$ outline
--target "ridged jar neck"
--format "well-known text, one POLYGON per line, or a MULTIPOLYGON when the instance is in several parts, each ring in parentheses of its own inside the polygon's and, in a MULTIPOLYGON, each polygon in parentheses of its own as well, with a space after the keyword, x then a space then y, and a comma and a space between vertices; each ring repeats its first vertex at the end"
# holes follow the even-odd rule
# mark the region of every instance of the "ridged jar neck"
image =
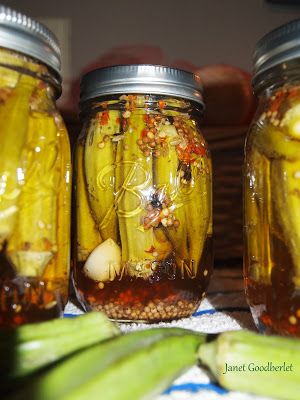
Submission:
POLYGON ((255 75, 252 82, 254 91, 257 96, 261 97, 269 94, 281 87, 300 86, 300 58, 298 58, 279 64, 272 68, 259 74, 255 75))
POLYGON ((139 109, 148 112, 159 112, 166 115, 173 112, 198 116, 199 119, 203 115, 204 107, 199 103, 163 95, 121 94, 123 95, 118 95, 102 97, 97 98, 81 103, 81 118, 86 118, 100 111, 111 110, 119 110, 122 112, 131 112, 139 109))
POLYGON ((38 80, 42 81, 49 86, 52 93, 54 99, 59 97, 61 93, 61 86, 60 82, 57 77, 57 74, 44 64, 36 60, 15 51, 9 50, 4 48, 0 48, 0 68, 6 68, 21 74, 29 75, 38 80))

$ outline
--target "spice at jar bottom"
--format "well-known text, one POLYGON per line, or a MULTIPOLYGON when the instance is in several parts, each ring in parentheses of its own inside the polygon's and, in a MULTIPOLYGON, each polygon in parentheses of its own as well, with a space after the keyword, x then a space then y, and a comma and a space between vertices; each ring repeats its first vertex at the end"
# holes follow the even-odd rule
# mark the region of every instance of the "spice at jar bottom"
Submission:
POLYGON ((147 66, 124 66, 94 71, 83 78, 81 107, 84 124, 77 143, 75 180, 76 224, 76 242, 73 249, 74 267, 73 279, 78 298, 86 310, 93 309, 105 311, 109 317, 118 320, 154 321, 165 320, 189 316, 197 307, 207 288, 212 266, 211 162, 206 143, 199 128, 199 115, 203 106, 201 97, 192 98, 197 89, 196 78, 191 74, 165 67, 147 66), (134 75, 146 69, 154 81, 151 94, 139 93, 128 93, 127 85, 134 75), (118 95, 108 96, 101 95, 101 85, 96 95, 92 93, 92 83, 103 82, 110 73, 113 81, 125 73, 130 75, 120 86, 118 95), (181 80, 186 80, 190 87, 190 99, 181 97, 182 85, 181 80), (169 85, 170 96, 160 94, 161 88, 155 85, 155 79, 161 79, 161 85, 169 85), (176 72, 181 76, 172 86, 170 79, 176 72))

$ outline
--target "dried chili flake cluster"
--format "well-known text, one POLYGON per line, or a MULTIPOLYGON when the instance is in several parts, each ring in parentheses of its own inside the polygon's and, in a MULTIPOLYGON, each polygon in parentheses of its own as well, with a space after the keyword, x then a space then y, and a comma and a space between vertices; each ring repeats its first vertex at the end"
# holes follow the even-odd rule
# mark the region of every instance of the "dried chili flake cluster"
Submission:
POLYGON ((170 125, 169 121, 160 114, 150 115, 146 114, 144 117, 145 124, 145 128, 141 132, 140 137, 137 141, 138 146, 145 156, 148 157, 152 152, 156 158, 166 154, 168 149, 167 135, 162 129, 162 125, 170 125))
POLYGON ((180 138, 180 142, 176 146, 177 153, 179 159, 187 164, 194 163, 196 162, 198 157, 206 155, 206 146, 204 140, 200 138, 196 130, 186 124, 185 120, 181 117, 176 116, 173 123, 174 127, 175 127, 180 138))
POLYGON ((146 214, 143 218, 143 226, 146 231, 151 228, 155 228, 160 226, 167 227, 172 228, 170 227, 178 228, 181 222, 174 216, 175 207, 172 203, 171 199, 165 194, 161 191, 158 191, 153 194, 151 199, 146 208, 146 214))

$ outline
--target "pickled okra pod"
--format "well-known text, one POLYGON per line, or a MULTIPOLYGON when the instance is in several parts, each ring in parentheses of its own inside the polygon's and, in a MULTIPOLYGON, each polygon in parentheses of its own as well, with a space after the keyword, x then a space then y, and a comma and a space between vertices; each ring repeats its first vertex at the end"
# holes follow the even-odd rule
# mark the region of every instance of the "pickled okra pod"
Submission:
POLYGON ((181 140, 174 125, 172 125, 168 120, 163 122, 158 129, 158 136, 162 138, 165 142, 164 148, 160 150, 158 155, 154 157, 153 162, 155 185, 162 190, 165 190, 167 196, 170 200, 170 205, 165 211, 163 210, 164 217, 161 222, 166 232, 166 236, 170 241, 175 251, 175 255, 178 266, 181 266, 182 262, 188 258, 187 237, 187 231, 183 200, 180 194, 179 177, 180 172, 178 156, 175 146, 181 140), (170 218, 171 211, 175 218, 170 218))
POLYGON ((109 180, 116 156, 114 146, 112 139, 116 133, 119 133, 120 126, 119 121, 119 112, 114 110, 99 112, 96 116, 93 129, 89 129, 85 143, 84 162, 84 168, 88 194, 89 202, 93 216, 96 222, 98 229, 103 240, 112 239, 117 243, 117 218, 114 206, 114 193, 115 187, 113 181, 109 180))
POLYGON ((56 190, 60 183, 60 176, 55 166, 57 162, 57 129, 53 117, 49 115, 37 113, 31 113, 28 125, 28 144, 25 148, 27 153, 27 160, 28 166, 24 175, 25 182, 23 186, 19 201, 20 208, 14 232, 8 244, 7 254, 20 274, 26 276, 42 276, 46 266, 57 251, 57 203, 56 190), (36 151, 37 144, 39 144, 39 149, 36 151))
MULTIPOLYGON (((166 234, 175 250, 176 261, 179 268, 183 267, 190 259, 194 266, 194 272, 197 271, 206 239, 209 220, 211 189, 207 176, 207 170, 209 166, 208 158, 202 159, 205 153, 200 146, 200 141, 193 125, 187 126, 184 118, 173 112, 173 124, 170 124, 169 120, 158 115, 152 118, 158 123, 157 129, 158 135, 154 138, 161 144, 161 148, 157 146, 153 152, 153 179, 158 190, 157 197, 165 198, 164 203, 168 205, 162 212, 163 216, 157 214, 157 221, 152 216, 154 211, 150 210, 145 219, 145 225, 163 226, 166 234), (190 206, 199 218, 201 223, 186 223, 190 218, 190 206), (188 236, 188 230, 190 230, 190 240, 188 236), (189 203, 189 209, 184 205, 189 203)), ((152 127, 148 133, 154 136, 152 127)), ((163 199, 158 199, 161 204, 163 199)))
POLYGON ((300 123, 300 104, 297 100, 291 103, 291 108, 285 113, 280 125, 281 130, 285 136, 283 140, 277 139, 276 144, 280 147, 279 158, 274 160, 272 167, 272 184, 274 189, 275 201, 275 206, 279 221, 294 264, 294 273, 293 282, 297 288, 300 288, 300 228, 299 224, 300 210, 299 182, 300 160, 299 154, 300 148, 299 121, 300 123))
POLYGON ((7 95, 7 98, 0 105, 0 145, 1 151, 5 156, 0 158, 0 173, 1 179, 0 202, 0 247, 2 247, 4 242, 12 235, 15 226, 17 214, 19 210, 19 206, 18 202, 24 180, 23 175, 26 169, 25 156, 23 148, 27 138, 29 107, 30 99, 35 87, 35 79, 29 76, 20 74, 19 75, 15 88, 11 88, 7 95))
POLYGON ((189 207, 186 211, 186 216, 190 215, 197 216, 198 219, 191 218, 190 222, 187 226, 187 230, 189 253, 189 258, 193 264, 195 269, 197 270, 199 265, 207 236, 207 232, 209 224, 209 219, 208 215, 210 202, 208 193, 210 189, 208 179, 206 174, 201 174, 198 169, 193 166, 191 169, 193 178, 189 184, 183 190, 183 194, 186 191, 193 191, 189 196, 188 194, 189 202, 189 207), (193 239, 197 237, 197 242, 193 239))
MULTIPOLYGON (((76 230, 77 234, 77 241, 76 252, 78 261, 85 261, 89 255, 102 241, 100 233, 96 225, 96 223, 91 213, 87 191, 84 169, 84 144, 80 142, 78 145, 76 152, 75 162, 77 174, 76 187, 76 197, 81 200, 77 202, 76 208, 77 214, 77 226, 76 230)), ((89 129, 94 129, 94 124, 92 123, 89 129)))
POLYGON ((300 141, 299 139, 287 136, 283 130, 268 123, 264 128, 262 132, 256 136, 255 141, 255 147, 263 154, 270 159, 275 158, 284 158, 288 160, 294 160, 298 159, 298 155, 300 152, 300 141))
POLYGON ((297 128, 300 118, 300 106, 296 103, 285 113, 280 121, 266 121, 263 131, 257 135, 254 143, 263 156, 273 159, 270 174, 270 183, 273 193, 273 201, 274 207, 280 227, 283 233, 284 239, 288 246, 295 268, 295 275, 293 279, 295 286, 300 287, 300 266, 299 262, 300 234, 298 219, 300 211, 300 204, 298 190, 298 176, 297 174, 300 169, 299 159, 300 145, 300 139, 297 128))
POLYGON ((152 158, 150 154, 146 156, 141 152, 137 143, 141 132, 145 127, 144 114, 134 110, 129 116, 127 124, 127 129, 124 133, 124 138, 118 143, 117 154, 116 182, 117 194, 116 198, 118 219, 120 228, 120 234, 122 246, 122 261, 127 263, 127 269, 130 275, 137 276, 148 276, 152 274, 150 262, 156 259, 151 252, 154 247, 154 240, 153 229, 145 230, 142 225, 143 205, 146 201, 140 197, 140 192, 149 190, 153 184, 152 165, 152 158))
POLYGON ((209 155, 205 149, 205 143, 203 138, 199 136, 192 121, 180 118, 175 121, 185 134, 184 137, 185 144, 183 146, 179 144, 177 148, 179 153, 179 157, 183 162, 184 168, 182 171, 180 182, 181 188, 181 193, 188 205, 185 208, 185 215, 189 223, 187 223, 187 237, 189 252, 189 259, 195 272, 198 270, 205 243, 207 236, 210 221, 211 205, 211 182, 209 177, 210 169, 209 155))
POLYGON ((247 183, 245 186, 245 211, 248 215, 247 234, 247 250, 251 258, 250 269, 249 273, 254 280, 260 280, 265 283, 269 283, 270 279, 270 274, 272 266, 271 253, 269 244, 269 240, 263 240, 264 237, 269 238, 270 236, 269 227, 271 220, 270 210, 264 214, 265 205, 271 201, 271 189, 270 162, 267 157, 254 148, 250 155, 247 156, 248 172, 247 177, 247 183), (264 170, 264 174, 260 173, 264 170))
MULTIPOLYGON (((109 110, 99 113, 96 121, 91 122, 86 139, 84 158, 85 174, 81 174, 81 166, 78 164, 78 189, 86 176, 88 188, 88 203, 84 198, 84 193, 78 193, 83 203, 78 215, 78 225, 85 206, 90 207, 99 232, 104 221, 112 222, 108 229, 115 229, 115 211, 118 217, 122 249, 122 261, 127 264, 126 270, 132 275, 146 278, 153 273, 152 262, 159 262, 175 256, 178 266, 182 267, 189 258, 198 267, 206 238, 209 219, 210 187, 207 175, 208 161, 201 160, 205 153, 201 150, 197 132, 191 127, 186 127, 180 118, 174 117, 175 124, 188 132, 190 138, 178 133, 174 124, 170 123, 167 117, 160 114, 149 115, 139 109, 122 112, 123 123, 115 110, 109 110), (189 212, 184 205, 186 200, 200 219, 200 223, 185 224, 190 218, 189 212), (111 136, 121 130, 120 124, 126 128, 120 134, 121 138, 117 143, 115 152, 112 139, 108 145, 108 131, 111 136), (187 170, 193 172, 186 180, 187 170), (147 197, 140 196, 144 192, 149 192, 147 197), (114 204, 111 198, 114 194, 114 204), (187 142, 192 138, 192 143, 187 142), (100 216, 102 212, 102 223, 100 216)), ((87 235, 86 245, 89 255, 95 246, 97 233, 95 228, 87 235)), ((109 236, 107 231, 104 237, 115 238, 115 233, 111 231, 109 236)), ((94 270, 94 260, 86 272, 94 270)), ((82 241, 80 227, 78 242, 82 241)), ((120 268, 115 265, 112 269, 120 268)))
POLYGON ((278 216, 278 219, 283 232, 284 238, 288 246, 295 267, 294 270, 293 282, 297 288, 300 288, 300 225, 299 227, 300 216, 299 179, 296 177, 300 170, 300 161, 293 162, 288 160, 278 159, 273 161, 271 172, 271 179, 273 187, 274 199, 274 207, 278 216))
MULTIPOLYGON (((58 212, 57 227, 57 248, 62 250, 56 251, 55 262, 51 266, 51 268, 46 268, 45 275, 45 279, 53 280, 57 277, 67 279, 69 273, 70 263, 70 234, 71 210, 69 206, 71 199, 71 182, 72 178, 71 159, 69 137, 65 125, 61 116, 55 110, 52 113, 57 130, 58 148, 60 149, 57 166, 62 171, 59 189, 57 196, 57 208, 58 212)), ((64 294, 67 298, 67 293, 64 294)))

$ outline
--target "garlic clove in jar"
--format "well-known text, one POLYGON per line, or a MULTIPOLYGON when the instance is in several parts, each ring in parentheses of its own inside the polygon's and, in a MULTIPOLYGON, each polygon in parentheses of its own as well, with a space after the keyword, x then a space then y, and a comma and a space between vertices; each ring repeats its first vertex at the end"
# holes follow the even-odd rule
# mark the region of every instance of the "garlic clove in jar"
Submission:
POLYGON ((95 281, 105 282, 114 280, 116 276, 120 275, 121 265, 121 248, 117 245, 113 239, 109 238, 95 248, 91 253, 87 259, 84 265, 83 270, 84 274, 89 278, 95 281))

